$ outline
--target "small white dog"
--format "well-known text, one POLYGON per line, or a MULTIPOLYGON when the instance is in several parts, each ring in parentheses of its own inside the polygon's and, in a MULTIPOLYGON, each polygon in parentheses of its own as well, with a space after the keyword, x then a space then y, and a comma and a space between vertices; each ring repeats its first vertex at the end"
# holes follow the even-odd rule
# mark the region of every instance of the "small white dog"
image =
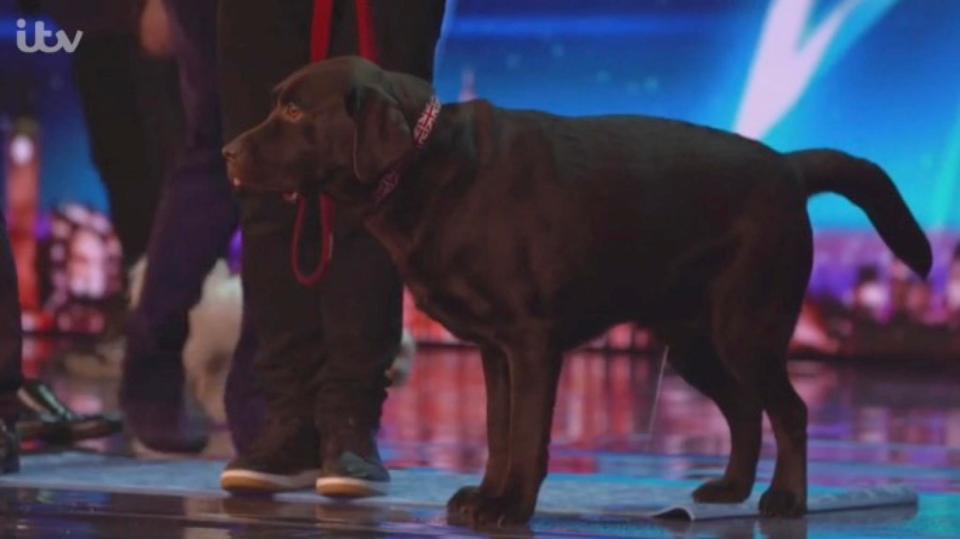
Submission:
MULTIPOLYGON (((226 261, 220 259, 205 279, 201 301, 189 312, 189 336, 183 351, 183 358, 188 386, 213 423, 225 424, 224 392, 226 380, 233 354, 241 333, 242 288, 239 276, 231 274, 226 261)), ((415 342, 409 332, 404 331, 396 358, 385 373, 393 386, 403 385, 408 379, 416 349, 415 342)), ((138 301, 146 268, 146 260, 141 260, 130 271, 130 288, 131 308, 135 307, 138 301)))
MULTIPOLYGON (((223 424, 227 421, 223 399, 226 378, 241 329, 242 303, 242 290, 240 279, 231 273, 226 261, 220 259, 205 279, 201 300, 189 313, 189 335, 184 347, 183 356, 187 385, 213 424, 223 424)), ((138 305, 147 264, 145 259, 141 259, 130 271, 129 276, 131 310, 138 305)))
POLYGON ((205 279, 201 301, 189 312, 189 335, 184 347, 183 358, 188 386, 213 422, 223 424, 227 421, 224 403, 224 391, 228 372, 241 331, 242 305, 243 300, 241 283, 239 277, 231 274, 226 261, 220 259, 205 279))

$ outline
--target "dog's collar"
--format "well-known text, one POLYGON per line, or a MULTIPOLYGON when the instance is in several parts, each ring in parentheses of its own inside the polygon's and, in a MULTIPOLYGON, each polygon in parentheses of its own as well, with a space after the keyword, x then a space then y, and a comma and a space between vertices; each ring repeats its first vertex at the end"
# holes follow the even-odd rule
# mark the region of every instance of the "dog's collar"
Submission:
MULTIPOLYGON (((415 149, 420 150, 425 146, 436 124, 441 109, 441 105, 436 95, 431 97, 418 119, 413 131, 413 138, 415 149)), ((405 158, 383 175, 373 195, 373 200, 375 207, 379 207, 382 203, 397 187, 401 179, 402 174, 410 162, 410 158, 405 158)))

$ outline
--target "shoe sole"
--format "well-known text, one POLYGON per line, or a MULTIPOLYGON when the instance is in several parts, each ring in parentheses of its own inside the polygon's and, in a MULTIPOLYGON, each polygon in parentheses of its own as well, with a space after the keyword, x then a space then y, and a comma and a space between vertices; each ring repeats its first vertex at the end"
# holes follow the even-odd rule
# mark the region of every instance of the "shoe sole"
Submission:
POLYGON ((53 445, 66 445, 76 442, 91 439, 102 438, 116 434, 123 430, 123 425, 118 423, 108 424, 70 424, 66 422, 48 423, 29 421, 22 421, 17 424, 17 432, 22 441, 36 441, 53 445))
POLYGON ((65 425, 59 423, 55 424, 39 421, 26 420, 17 422, 16 431, 22 442, 27 442, 38 441, 48 443, 52 440, 58 441, 62 440, 66 440, 70 438, 68 430, 65 425))
POLYGON ((334 498, 360 498, 386 495, 389 491, 389 483, 381 481, 370 481, 353 478, 341 477, 327 477, 317 479, 315 487, 317 492, 324 496, 334 498))
POLYGON ((294 475, 286 475, 272 474, 248 470, 225 470, 221 475, 220 481, 222 489, 235 493, 269 493, 305 489, 314 484, 321 474, 321 470, 307 470, 294 475))

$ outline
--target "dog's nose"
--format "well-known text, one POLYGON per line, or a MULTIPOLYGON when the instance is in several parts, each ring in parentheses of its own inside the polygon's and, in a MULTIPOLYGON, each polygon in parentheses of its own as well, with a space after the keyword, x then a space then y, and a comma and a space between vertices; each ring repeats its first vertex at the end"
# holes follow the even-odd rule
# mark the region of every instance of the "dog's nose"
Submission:
POLYGON ((222 154, 224 158, 228 161, 235 160, 239 153, 239 148, 237 142, 233 141, 226 145, 222 149, 222 154))

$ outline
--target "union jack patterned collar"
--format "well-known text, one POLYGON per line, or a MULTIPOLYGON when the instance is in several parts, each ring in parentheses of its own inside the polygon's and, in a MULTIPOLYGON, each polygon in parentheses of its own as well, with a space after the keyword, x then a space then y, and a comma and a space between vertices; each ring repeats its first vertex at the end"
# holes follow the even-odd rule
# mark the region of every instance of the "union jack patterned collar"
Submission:
MULTIPOLYGON (((434 128, 441 109, 441 104, 436 96, 432 96, 419 117, 413 131, 414 146, 418 151, 424 147, 434 128)), ((403 173, 410 161, 409 157, 402 160, 381 178, 373 197, 375 207, 379 207, 382 203, 397 187, 403 173)))

